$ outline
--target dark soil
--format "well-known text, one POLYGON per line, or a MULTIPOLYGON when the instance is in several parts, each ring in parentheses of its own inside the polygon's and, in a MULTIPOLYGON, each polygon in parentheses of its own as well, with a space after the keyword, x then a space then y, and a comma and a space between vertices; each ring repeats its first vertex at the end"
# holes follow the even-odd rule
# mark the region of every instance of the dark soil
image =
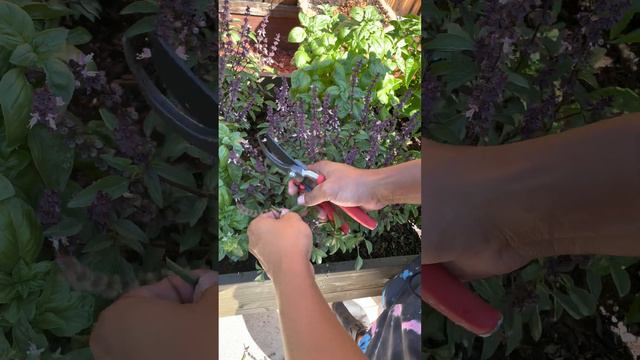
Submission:
POLYGON ((273 68, 281 75, 293 73, 297 68, 292 64, 292 60, 294 56, 296 51, 292 49, 278 49, 273 57, 274 63, 273 68))
POLYGON ((337 6, 339 12, 345 15, 345 16, 349 16, 352 9, 356 7, 360 7, 373 6, 377 8, 379 12, 383 15, 385 24, 388 24, 390 20, 384 8, 381 6, 379 1, 373 0, 312 0, 311 2, 314 6, 326 4, 337 6))
MULTIPOLYGON (((604 316, 600 315, 580 320, 576 320, 565 315, 561 321, 555 322, 548 318, 544 318, 544 327, 543 336, 538 343, 530 342, 524 343, 508 356, 504 355, 504 349, 499 349, 491 360, 528 360, 532 359, 547 360, 563 359, 580 360, 633 360, 631 353, 618 336, 603 325, 608 321, 604 316)), ((475 354, 481 354, 481 342, 477 341, 475 354)))
MULTIPOLYGON (((539 342, 526 341, 508 357, 498 351, 491 359, 500 360, 507 359, 514 360, 543 359, 610 360, 636 360, 618 335, 611 331, 611 327, 618 324, 611 321, 611 315, 615 315, 617 319, 624 319, 624 312, 631 306, 632 296, 620 298, 612 281, 605 281, 603 285, 603 293, 599 302, 609 315, 604 315, 600 311, 594 316, 579 320, 574 319, 565 313, 559 322, 554 321, 549 317, 543 317, 543 335, 539 342)), ((640 281, 637 275, 640 265, 628 269, 632 277, 632 283, 631 294, 637 293, 640 289, 640 281)), ((629 331, 637 335, 639 330, 638 325, 629 325, 629 331)), ((476 354, 481 354, 481 346, 476 346, 476 354)))

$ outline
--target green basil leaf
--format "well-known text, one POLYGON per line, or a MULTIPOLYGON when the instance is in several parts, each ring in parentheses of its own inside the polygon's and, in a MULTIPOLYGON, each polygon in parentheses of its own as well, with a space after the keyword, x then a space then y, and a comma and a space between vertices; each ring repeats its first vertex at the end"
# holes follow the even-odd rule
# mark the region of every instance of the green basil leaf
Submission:
POLYGON ((120 13, 121 15, 132 14, 153 13, 157 13, 159 9, 158 4, 153 1, 145 0, 140 1, 135 1, 124 8, 120 13))
POLYGON ((541 338, 542 330, 542 323, 538 306, 536 306, 533 312, 533 315, 529 323, 530 333, 533 340, 537 342, 541 338))
POLYGON ((11 66, 10 59, 12 52, 11 50, 0 47, 0 74, 2 74, 6 73, 11 66))
POLYGON ((294 27, 290 32, 288 36, 288 41, 292 43, 301 43, 307 36, 305 29, 301 27, 294 27))
POLYGON ((9 2, 3 1, 0 4, 0 47, 12 48, 21 44, 30 42, 35 32, 35 28, 32 20, 28 13, 26 12, 18 6, 9 2))
POLYGON ((66 280, 54 272, 50 277, 44 290, 38 302, 37 313, 34 319, 33 323, 41 329, 49 331, 55 335, 61 337, 70 337, 89 327, 94 321, 93 316, 94 302, 91 296, 70 290, 66 280))
POLYGON ((76 235, 80 233, 82 229, 82 223, 77 220, 72 218, 64 217, 59 223, 51 227, 44 231, 44 237, 67 237, 76 235))
POLYGON ((304 91, 308 90, 311 82, 311 79, 309 75, 305 72, 300 70, 297 70, 293 73, 292 78, 292 88, 297 90, 298 91, 304 91))
POLYGON ((298 14, 298 18, 300 22, 300 24, 304 27, 308 26, 309 18, 303 11, 300 11, 298 14))
POLYGON ((182 185, 192 188, 196 188, 196 183, 192 173, 188 170, 182 167, 177 166, 173 166, 163 162, 153 162, 152 167, 157 173, 161 177, 176 183, 182 185))
POLYGON ((522 340, 523 332, 523 327, 522 314, 516 311, 513 315, 513 321, 510 328, 507 331, 507 344, 506 355, 508 355, 519 346, 522 340))
POLYGON ((294 65, 298 68, 301 68, 307 64, 311 61, 311 59, 307 53, 303 50, 297 50, 295 54, 293 60, 294 65))
POLYGON ((186 231, 179 239, 180 247, 179 251, 181 253, 190 249, 198 245, 202 237, 202 228, 198 227, 189 227, 186 231))
POLYGON ((356 271, 361 269, 363 265, 363 259, 358 255, 355 262, 355 269, 356 271))
POLYGON ((114 230, 119 234, 124 237, 135 240, 138 242, 147 242, 147 236, 143 230, 130 220, 124 219, 120 219, 112 224, 114 230))
POLYGON ((176 215, 176 222, 187 222, 190 226, 194 226, 197 222, 202 216, 208 204, 208 198, 199 198, 194 202, 190 202, 188 207, 180 212, 176 215))
POLYGON ((44 62, 43 66, 47 77, 47 83, 49 88, 54 95, 61 97, 65 103, 69 103, 73 95, 75 88, 75 77, 67 65, 59 59, 51 58, 44 62))
POLYGON ((161 208, 163 207, 163 195, 161 186, 159 178, 157 173, 152 169, 150 169, 145 172, 144 177, 144 183, 147 188, 149 195, 156 205, 161 208))
POLYGON ((114 131, 118 124, 118 121, 115 115, 105 108, 101 108, 100 107, 99 112, 105 124, 108 129, 114 131))
MULTIPOLYGON (((15 147, 23 143, 28 131, 27 126, 31 109, 33 91, 24 74, 21 69, 15 68, 6 72, 0 81, 0 103, 4 120, 6 138, 8 147, 15 147)), ((2 4, 0 4, 0 10, 2 10, 2 4)))
POLYGON ((15 65, 25 67, 31 67, 36 63, 37 59, 37 55, 35 54, 31 45, 25 43, 17 46, 11 55, 10 62, 15 65))
POLYGON ((29 148, 35 165, 41 177, 46 185, 50 188, 61 192, 65 189, 73 168, 75 156, 75 150, 67 145, 64 138, 61 135, 53 133, 47 128, 41 125, 36 125, 29 131, 28 142, 29 148))
POLYGON ((640 41, 640 29, 636 29, 626 34, 625 34, 621 36, 613 42, 616 43, 630 44, 635 43, 639 43, 640 41))
POLYGON ((587 278, 587 282, 590 290, 594 297, 597 299, 599 298, 602 290, 602 281, 601 276, 594 271, 590 269, 588 269, 586 274, 587 278))
POLYGON ((610 269, 612 278, 617 289, 620 297, 624 297, 629 293, 631 286, 630 276, 626 270, 618 266, 611 265, 610 269))
POLYGON ((40 227, 34 211, 30 206, 20 199, 16 197, 11 198, 0 201, 0 272, 10 272, 18 262, 23 260, 27 263, 33 262, 40 251, 42 245, 43 239, 40 227))
POLYGON ((364 9, 360 7, 355 7, 351 9, 350 14, 351 18, 359 22, 361 22, 364 18, 364 9))
POLYGON ((497 333, 485 338, 484 337, 482 348, 481 359, 483 360, 490 359, 493 355, 497 349, 501 342, 500 338, 497 333))
POLYGON ((368 254, 371 255, 373 247, 372 243, 368 240, 365 240, 365 244, 368 254))
POLYGON ((554 296, 557 301, 561 306, 563 308, 575 319, 579 320, 583 317, 579 308, 573 301, 570 296, 559 292, 554 292, 554 296))
POLYGON ((69 30, 60 27, 58 28, 53 28, 42 31, 36 34, 33 39, 32 44, 35 52, 43 59, 56 53, 62 51, 65 45, 69 30))
POLYGON ((26 4, 21 7, 30 15, 30 17, 35 20, 48 20, 55 19, 69 15, 73 12, 68 8, 62 5, 56 4, 37 3, 33 3, 26 4))
POLYGON ((12 184, 9 179, 7 179, 4 175, 0 174, 0 201, 7 199, 14 196, 15 194, 15 190, 12 184))
POLYGON ((130 27, 129 27, 125 33, 125 36, 132 37, 141 34, 150 32, 154 30, 157 20, 157 16, 148 16, 139 20, 130 27))
POLYGON ((116 157, 110 154, 104 154, 99 157, 104 160, 108 165, 115 169, 125 172, 135 172, 138 165, 134 165, 131 159, 119 157, 116 157))
MULTIPOLYGON (((6 338, 3 330, 1 333, 0 331, 0 354, 6 354, 8 359, 12 355, 11 353, 11 346, 9 342, 6 338)), ((17 354, 12 354, 15 356, 17 356, 17 354)))
POLYGON ((118 198, 128 191, 129 180, 120 176, 108 176, 93 183, 93 184, 77 193, 73 196, 68 205, 69 208, 87 207, 93 202, 98 191, 102 191, 108 194, 113 199, 118 198))
POLYGON ((444 34, 439 34, 432 40, 426 43, 425 48, 429 50, 450 51, 455 51, 474 50, 475 46, 474 42, 471 40, 462 36, 454 34, 442 33, 444 34))
POLYGON ((636 295, 633 302, 629 308, 629 309, 625 317, 625 322, 628 323, 632 324, 636 323, 640 323, 640 295, 636 295))
POLYGON ((78 26, 70 30, 67 36, 67 43, 71 45, 79 45, 87 43, 92 39, 92 35, 82 26, 78 26))
POLYGON ((631 89, 616 87, 606 87, 594 91, 589 95, 594 98, 610 97, 614 100, 612 106, 619 111, 628 112, 640 112, 640 96, 638 93, 631 89))
POLYGON ((584 289, 576 287, 573 287, 568 290, 570 297, 576 305, 580 312, 584 316, 589 316, 594 314, 596 310, 597 302, 595 298, 591 293, 584 289))

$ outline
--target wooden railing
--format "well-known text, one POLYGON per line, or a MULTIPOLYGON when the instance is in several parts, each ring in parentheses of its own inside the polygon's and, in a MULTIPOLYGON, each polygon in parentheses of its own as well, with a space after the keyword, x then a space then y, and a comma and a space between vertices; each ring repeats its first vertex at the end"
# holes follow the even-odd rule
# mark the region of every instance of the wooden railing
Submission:
POLYGON ((397 15, 402 16, 411 14, 415 15, 419 15, 421 11, 421 0, 385 0, 388 5, 392 8, 397 15))
MULTIPOLYGON (((315 265, 316 281, 327 303, 371 296, 380 296, 385 284, 396 275, 408 264, 415 259, 418 255, 370 259, 364 262, 364 266, 358 271, 354 271, 354 261, 315 265)), ((222 274, 219 279, 219 317, 276 310, 277 306, 275 291, 271 280, 260 282, 253 281, 257 275, 256 271, 236 274, 222 274)))

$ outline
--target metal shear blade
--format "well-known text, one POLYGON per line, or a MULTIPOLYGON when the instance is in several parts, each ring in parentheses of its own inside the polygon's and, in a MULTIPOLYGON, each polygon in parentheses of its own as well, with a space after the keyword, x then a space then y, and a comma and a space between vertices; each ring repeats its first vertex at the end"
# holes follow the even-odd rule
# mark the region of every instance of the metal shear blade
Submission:
POLYGON ((268 159, 283 172, 293 177, 306 177, 317 180, 318 176, 315 172, 308 170, 306 166, 299 161, 292 158, 272 137, 267 134, 263 138, 259 138, 259 144, 263 152, 268 159))

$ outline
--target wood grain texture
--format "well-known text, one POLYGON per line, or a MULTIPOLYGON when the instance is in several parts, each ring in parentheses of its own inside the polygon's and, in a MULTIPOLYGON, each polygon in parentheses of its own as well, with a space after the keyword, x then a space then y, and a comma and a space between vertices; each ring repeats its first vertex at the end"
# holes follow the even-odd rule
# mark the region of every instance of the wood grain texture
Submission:
MULTIPOLYGON (((316 266, 316 282, 328 303, 364 297, 381 295, 382 290, 387 281, 399 273, 403 267, 418 256, 415 255, 366 260, 362 269, 354 271, 354 261, 336 263, 316 266)), ((275 293, 271 280, 256 282, 252 280, 257 276, 257 271, 237 274, 226 274, 220 276, 219 300, 219 317, 234 315, 253 313, 273 310, 277 308, 275 293)))
POLYGON ((244 14, 248 6, 249 10, 249 15, 263 17, 269 14, 271 18, 286 17, 298 18, 297 17, 300 10, 296 3, 292 4, 288 1, 279 3, 262 2, 254 1, 239 1, 235 0, 230 2, 229 8, 231 14, 237 14, 239 15, 244 14))

